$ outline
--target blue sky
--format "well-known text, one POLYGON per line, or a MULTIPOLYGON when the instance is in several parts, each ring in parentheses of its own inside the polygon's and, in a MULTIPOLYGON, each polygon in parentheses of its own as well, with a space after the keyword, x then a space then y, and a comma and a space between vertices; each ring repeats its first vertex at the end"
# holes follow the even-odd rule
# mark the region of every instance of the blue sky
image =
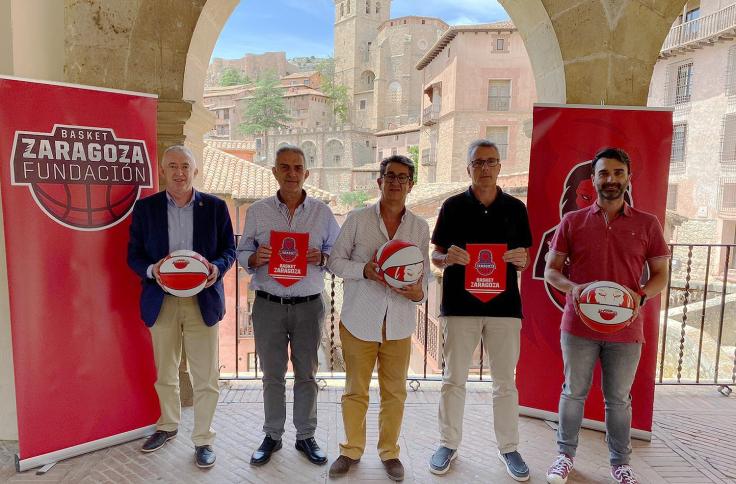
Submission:
MULTIPOLYGON (((285 51, 288 58, 313 55, 326 56, 332 54, 334 11, 334 0, 241 0, 223 29, 213 52, 213 57, 240 58, 246 53, 261 53, 271 51, 285 51)), ((409 15, 417 15, 437 17, 452 25, 482 23, 508 19, 505 10, 494 0, 393 0, 391 17, 399 17, 409 15)))

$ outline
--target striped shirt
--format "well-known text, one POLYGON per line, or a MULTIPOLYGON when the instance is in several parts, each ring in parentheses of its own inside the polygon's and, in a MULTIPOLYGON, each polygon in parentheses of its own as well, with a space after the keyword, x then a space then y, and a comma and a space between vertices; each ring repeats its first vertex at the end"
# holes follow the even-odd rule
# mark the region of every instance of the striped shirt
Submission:
POLYGON ((309 234, 309 247, 318 249, 329 255, 339 231, 339 226, 328 206, 319 200, 307 196, 291 216, 288 208, 276 195, 254 203, 247 210, 243 235, 238 245, 237 252, 238 261, 249 273, 253 274, 250 285, 252 289, 264 291, 279 297, 302 297, 321 293, 324 288, 324 269, 313 264, 307 264, 307 275, 295 284, 285 287, 268 275, 268 264, 255 268, 249 267, 248 258, 262 245, 269 245, 271 231, 297 232, 309 234))
MULTIPOLYGON (((169 253, 179 250, 193 250, 193 205, 195 198, 196 192, 193 188, 191 199, 182 207, 178 207, 175 201, 167 190, 166 192, 167 202, 167 222, 169 246, 169 253)), ((154 279, 152 270, 155 264, 151 264, 147 269, 147 275, 149 279, 154 279)))
POLYGON ((329 268, 336 275, 344 278, 344 293, 341 320, 344 325, 353 336, 364 341, 382 342, 382 325, 386 320, 386 340, 396 340, 410 337, 416 325, 416 306, 426 301, 430 271, 428 254, 429 238, 429 229, 426 221, 406 209, 393 239, 403 240, 417 245, 424 255, 423 299, 415 303, 379 283, 364 278, 363 271, 365 264, 372 260, 377 250, 389 240, 388 232, 380 214, 379 202, 374 205, 351 212, 344 223, 333 248, 329 262, 329 268))

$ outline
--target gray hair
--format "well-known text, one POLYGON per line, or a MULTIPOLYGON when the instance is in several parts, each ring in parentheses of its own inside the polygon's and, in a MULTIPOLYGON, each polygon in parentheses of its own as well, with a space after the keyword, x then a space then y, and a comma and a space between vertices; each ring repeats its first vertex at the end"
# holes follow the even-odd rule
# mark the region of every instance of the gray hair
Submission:
POLYGON ((471 163, 476 150, 481 147, 485 147, 494 148, 500 152, 496 143, 486 139, 478 139, 470 143, 468 148, 467 157, 467 164, 471 163))
POLYGON ((279 156, 283 153, 290 152, 298 154, 301 156, 303 162, 306 164, 306 158, 303 150, 299 147, 295 145, 287 144, 282 146, 276 151, 275 156, 274 165, 276 160, 278 160, 279 156))
POLYGON ((192 151, 187 147, 178 143, 177 145, 173 145, 169 147, 164 151, 161 159, 163 160, 169 152, 176 153, 181 153, 188 157, 192 163, 196 165, 196 160, 194 155, 192 151))

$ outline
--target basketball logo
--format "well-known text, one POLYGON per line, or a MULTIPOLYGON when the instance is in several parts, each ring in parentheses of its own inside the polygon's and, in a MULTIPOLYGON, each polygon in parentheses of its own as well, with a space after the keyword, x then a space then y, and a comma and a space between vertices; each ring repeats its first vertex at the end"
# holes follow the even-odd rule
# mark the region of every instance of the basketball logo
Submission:
POLYGON ((401 240, 395 239, 389 241, 379 248, 375 256, 375 260, 379 267, 380 273, 387 284, 397 288, 416 283, 421 279, 424 269, 424 258, 419 248, 413 244, 401 240))
POLYGON ((482 249, 478 254, 478 259, 475 264, 475 268, 478 273, 483 276, 490 276, 494 272, 496 268, 496 264, 493 260, 493 255, 491 251, 486 249, 482 249))
POLYGON ((281 258, 284 262, 291 262, 295 260, 298 254, 298 250, 296 248, 296 240, 292 237, 285 237, 282 242, 282 246, 279 250, 279 254, 281 258))
POLYGON ((626 288, 614 282, 608 281, 599 281, 587 286, 580 295, 576 303, 581 320, 589 327, 597 332, 608 333, 619 331, 627 326, 632 322, 634 314, 634 302, 630 293, 626 288))
POLYGON ((130 213, 141 189, 152 187, 152 173, 149 155, 143 140, 118 139, 113 131, 107 128, 55 125, 51 133, 16 131, 11 157, 11 185, 27 186, 39 208, 57 223, 72 229, 84 231, 103 230, 120 222, 130 213))

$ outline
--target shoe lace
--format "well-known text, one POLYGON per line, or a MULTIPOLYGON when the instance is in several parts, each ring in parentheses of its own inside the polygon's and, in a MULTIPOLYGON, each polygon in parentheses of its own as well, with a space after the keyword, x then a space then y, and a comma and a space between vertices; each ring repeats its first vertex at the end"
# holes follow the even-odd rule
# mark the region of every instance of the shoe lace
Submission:
POLYGON ((572 460, 568 456, 560 454, 556 460, 550 468, 549 471, 550 474, 566 476, 572 470, 573 464, 572 460))
POLYGON ((639 484, 633 473, 633 471, 630 466, 626 465, 622 465, 614 468, 613 474, 617 481, 623 484, 639 484))

